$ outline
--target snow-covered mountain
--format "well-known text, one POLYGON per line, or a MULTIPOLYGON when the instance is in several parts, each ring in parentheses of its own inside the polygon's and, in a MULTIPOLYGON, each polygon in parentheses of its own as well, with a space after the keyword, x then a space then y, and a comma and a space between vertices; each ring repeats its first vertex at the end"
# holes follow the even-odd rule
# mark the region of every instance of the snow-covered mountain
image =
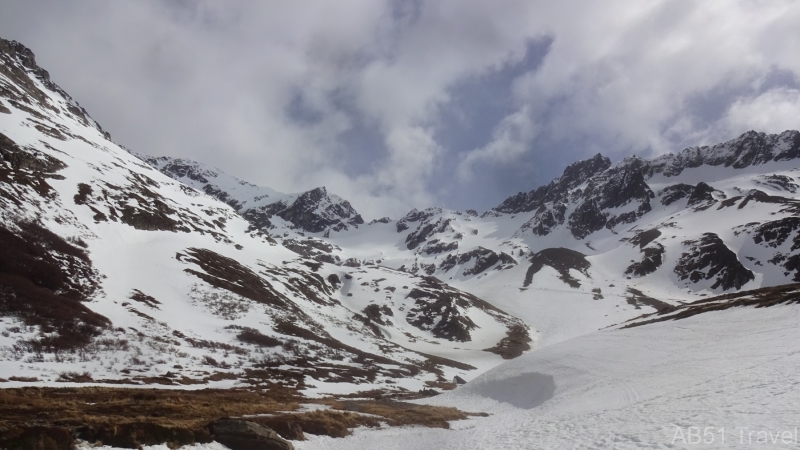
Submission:
MULTIPOLYGON (((286 228, 311 233, 339 246, 328 252, 304 251, 306 255, 355 267, 373 260, 402 271, 464 281, 487 274, 487 270, 508 270, 521 265, 526 271, 521 287, 530 286, 541 267, 562 265, 563 284, 577 289, 581 273, 591 285, 591 270, 605 259, 619 260, 624 252, 628 262, 612 275, 651 291, 650 281, 665 277, 670 290, 689 286, 695 293, 707 289, 711 292, 776 285, 800 280, 796 239, 798 194, 798 168, 791 164, 800 158, 800 133, 791 130, 775 136, 751 131, 734 140, 711 147, 696 147, 650 160, 632 157, 615 164, 601 154, 568 166, 561 177, 532 191, 511 196, 492 210, 480 214, 472 210, 462 212, 433 208, 412 211, 395 222, 387 217, 359 227, 347 227, 345 221, 353 217, 349 204, 334 196, 316 195, 317 201, 308 203, 319 211, 332 209, 329 205, 338 204, 349 212, 327 216, 340 225, 333 227, 309 227, 291 223, 280 227, 247 215, 248 208, 238 207, 255 227, 285 233, 286 228), (370 251, 361 251, 355 242, 368 242, 370 251), (330 236, 330 230, 342 232, 330 236)), ((253 186, 197 164, 157 164, 153 158, 144 158, 175 179, 191 183, 198 173, 235 180, 201 187, 234 205, 257 203, 263 195, 281 196, 270 189, 253 186), (238 187, 246 185, 249 192, 243 195, 238 187)))
POLYGON ((297 194, 282 194, 270 188, 257 186, 240 180, 217 169, 211 169, 195 161, 165 157, 156 158, 134 153, 138 157, 168 176, 182 183, 195 188, 226 203, 232 207, 257 228, 272 229, 281 226, 314 233, 347 230, 351 227, 356 228, 365 222, 349 202, 336 195, 328 193, 325 187, 319 187, 309 191, 297 194))
POLYGON ((348 203, 319 189, 294 196, 252 186, 185 161, 153 159, 149 162, 183 182, 175 181, 113 143, 107 133, 36 64, 32 52, 17 42, 0 41, 0 236, 0 376, 5 380, 49 382, 77 380, 129 384, 291 386, 319 393, 383 389, 415 391, 486 369, 527 348, 528 328, 521 321, 478 298, 433 278, 420 277, 377 264, 358 268, 303 257, 294 251, 300 247, 329 252, 336 247, 320 239, 299 236, 305 231, 352 230, 362 221, 348 203), (275 239, 262 230, 270 219, 297 239, 275 239))
MULTIPOLYGON (((681 305, 713 297, 800 281, 799 161, 800 133, 791 130, 775 136, 752 131, 724 144, 689 149, 650 160, 632 157, 616 163, 601 155, 572 164, 550 184, 510 197, 489 212, 454 211, 441 208, 415 209, 399 219, 380 218, 366 223, 350 203, 322 187, 298 194, 284 194, 243 181, 197 162, 130 152, 111 142, 109 135, 36 64, 32 52, 18 43, 0 40, 0 237, 0 378, 46 382, 92 379, 96 382, 275 386, 301 387, 307 394, 453 387, 447 382, 457 375, 466 380, 531 350, 542 350, 616 326, 685 314, 681 305)), ((638 328, 623 332, 635 339, 638 328)))

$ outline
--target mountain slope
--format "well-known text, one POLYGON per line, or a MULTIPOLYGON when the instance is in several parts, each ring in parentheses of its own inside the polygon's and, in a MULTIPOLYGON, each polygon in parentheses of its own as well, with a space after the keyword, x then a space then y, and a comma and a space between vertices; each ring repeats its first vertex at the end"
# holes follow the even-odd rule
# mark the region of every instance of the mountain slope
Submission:
MULTIPOLYGON (((471 295, 431 278, 423 278, 377 266, 355 269, 302 257, 243 218, 233 207, 220 201, 218 185, 235 186, 224 174, 179 169, 177 161, 156 160, 187 183, 176 182, 112 142, 104 131, 37 66, 31 52, 16 42, 0 41, 0 156, 0 238, 0 377, 5 380, 50 382, 78 380, 120 384, 207 385, 305 389, 306 394, 384 389, 407 392, 447 384, 454 377, 490 367, 526 348, 527 328, 521 321, 471 295), (218 181, 216 186, 198 180, 201 176, 218 181)), ((247 215, 246 194, 268 195, 277 202, 257 203, 254 208, 271 207, 279 221, 297 236, 305 230, 349 229, 362 221, 348 203, 319 189, 298 195, 286 195, 236 182, 244 196, 226 200, 247 215)), ((317 240, 302 239, 295 246, 324 245, 317 240)))
POLYGON ((284 226, 313 233, 347 230, 351 227, 356 228, 365 222, 349 202, 333 194, 329 194, 324 186, 298 194, 283 194, 266 187, 257 186, 240 180, 217 169, 211 169, 195 161, 165 157, 153 157, 132 153, 171 178, 193 187, 230 205, 256 227, 266 229, 275 229, 274 221, 281 218, 286 222, 284 226))

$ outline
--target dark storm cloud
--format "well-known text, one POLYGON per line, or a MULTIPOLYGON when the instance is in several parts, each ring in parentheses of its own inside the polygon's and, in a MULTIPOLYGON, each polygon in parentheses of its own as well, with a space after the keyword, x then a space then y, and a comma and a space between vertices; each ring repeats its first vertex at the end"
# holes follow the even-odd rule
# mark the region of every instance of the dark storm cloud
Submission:
POLYGON ((0 36, 19 40, 34 50, 41 65, 124 145, 141 152, 194 158, 250 181, 288 192, 324 185, 349 200, 368 217, 402 214, 413 206, 492 207, 508 195, 546 183, 572 161, 601 152, 617 160, 632 153, 645 156, 728 139, 750 129, 777 132, 800 127, 799 5, 790 1, 620 1, 592 2, 351 0, 347 2, 190 1, 10 0, 0 3, 0 36))

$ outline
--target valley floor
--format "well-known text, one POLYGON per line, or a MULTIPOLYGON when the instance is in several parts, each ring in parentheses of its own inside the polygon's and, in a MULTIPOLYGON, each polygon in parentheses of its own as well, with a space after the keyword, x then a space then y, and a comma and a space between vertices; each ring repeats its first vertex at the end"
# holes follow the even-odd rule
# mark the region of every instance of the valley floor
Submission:
MULTIPOLYGON (((800 380, 796 376, 800 361, 800 309, 794 303, 765 307, 737 307, 629 328, 597 331, 532 351, 486 372, 462 386, 440 395, 406 402, 336 399, 309 400, 293 390, 282 391, 117 389, 108 387, 0 389, 0 419, 16 423, 29 422, 35 417, 46 417, 63 426, 92 423, 99 439, 103 429, 121 426, 139 427, 138 420, 146 417, 150 423, 187 428, 202 436, 205 422, 223 414, 256 421, 274 428, 290 439, 297 450, 328 449, 546 449, 579 448, 593 449, 752 448, 797 448, 800 444, 800 380), (295 430, 279 428, 288 420, 299 423, 306 441, 285 434, 295 430)), ((225 450, 223 446, 215 442, 181 447, 186 450, 225 450)), ((164 445, 144 446, 144 450, 166 450, 164 445)), ((78 448, 91 448, 86 442, 78 448)))
POLYGON ((797 428, 800 421, 800 382, 796 376, 800 361, 800 309, 791 305, 766 308, 737 308, 694 316, 683 320, 658 323, 630 329, 595 332, 532 352, 490 371, 454 391, 423 401, 438 405, 454 406, 465 410, 490 412, 491 417, 452 422, 450 430, 413 428, 361 429, 345 439, 310 436, 308 441, 296 443, 296 449, 440 449, 621 448, 793 448, 799 445, 797 428))

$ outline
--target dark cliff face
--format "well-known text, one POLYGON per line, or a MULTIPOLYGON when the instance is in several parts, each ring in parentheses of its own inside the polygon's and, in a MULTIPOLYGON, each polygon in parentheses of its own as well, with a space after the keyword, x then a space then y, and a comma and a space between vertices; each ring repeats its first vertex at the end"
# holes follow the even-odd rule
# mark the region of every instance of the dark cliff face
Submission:
POLYGON ((682 255, 674 270, 680 279, 688 282, 695 283, 705 280, 715 280, 711 288, 716 289, 720 287, 725 290, 734 288, 738 290, 744 285, 755 278, 753 272, 743 266, 735 252, 728 248, 719 236, 713 233, 705 233, 701 239, 683 242, 687 249, 682 255))
POLYGON ((442 208, 430 208, 420 211, 415 208, 407 214, 396 223, 397 232, 399 233, 409 229, 412 223, 421 223, 442 212, 442 208))
POLYGON ((309 232, 316 233, 331 229, 335 231, 347 230, 348 225, 356 227, 364 223, 363 219, 352 207, 348 201, 338 203, 332 200, 323 186, 303 193, 292 203, 276 214, 301 229, 309 232))
POLYGON ((207 170, 201 169, 198 164, 192 161, 183 159, 176 159, 165 157, 147 158, 147 162, 153 166, 160 167, 160 171, 174 179, 185 178, 196 181, 200 183, 210 183, 209 178, 213 178, 217 175, 207 170))
POLYGON ((439 269, 446 272, 450 270, 457 265, 464 265, 474 260, 474 265, 463 270, 462 274, 466 276, 479 274, 489 269, 498 263, 502 263, 495 269, 500 270, 507 269, 517 265, 517 261, 512 257, 504 252, 497 253, 489 249, 482 247, 478 247, 470 251, 456 255, 448 254, 444 261, 440 264, 439 269))
MULTIPOLYGON (((645 180, 645 173, 647 169, 637 158, 633 164, 614 169, 607 171, 608 176, 597 189, 596 199, 601 209, 618 207, 623 206, 633 201, 646 202, 655 196, 645 180)), ((587 187, 587 195, 593 194, 587 187)))
POLYGON ((559 272, 559 279, 573 288, 580 288, 580 282, 570 274, 570 270, 574 270, 580 272, 588 277, 591 264, 585 259, 585 255, 576 251, 564 248, 547 248, 531 256, 530 260, 531 264, 526 273, 523 285, 525 287, 531 285, 534 275, 540 271, 543 267, 548 266, 559 272))
POLYGON ((607 214, 602 212, 596 201, 592 200, 587 200, 578 206, 570 216, 568 226, 573 236, 577 239, 582 239, 594 232, 599 230, 605 227, 607 222, 607 214))
MULTIPOLYGON (((677 183, 663 189, 656 195, 647 183, 655 174, 673 178, 688 169, 704 166, 721 166, 739 169, 775 161, 788 161, 800 157, 800 132, 792 131, 771 135, 750 131, 733 140, 713 146, 687 148, 679 153, 667 155, 652 160, 630 157, 612 166, 609 159, 599 154, 590 159, 572 164, 566 168, 561 176, 548 184, 526 193, 519 193, 507 199, 494 209, 495 213, 517 214, 535 211, 534 216, 520 228, 520 232, 527 232, 544 237, 555 228, 565 224, 576 239, 582 239, 604 228, 613 230, 620 225, 632 223, 653 209, 652 201, 660 197, 657 203, 666 206, 688 197, 687 205, 702 209, 710 207, 725 196, 702 181, 695 186, 677 183), (622 213, 610 210, 625 207, 622 213)), ((758 182, 792 192, 800 189, 792 180, 773 176, 764 178, 758 182)))
POLYGON ((766 134, 753 131, 749 131, 733 140, 712 146, 694 147, 685 149, 679 153, 654 160, 651 164, 654 173, 662 173, 669 177, 678 175, 688 168, 695 168, 704 165, 729 167, 737 169, 760 165, 773 161, 786 161, 800 157, 800 132, 792 130, 777 134, 766 134))
POLYGON ((507 199, 493 210, 498 212, 513 214, 532 211, 540 208, 548 202, 565 201, 569 191, 579 186, 587 180, 609 168, 611 164, 610 159, 597 153, 593 158, 571 164, 564 171, 562 176, 548 184, 527 193, 519 193, 507 199))
POLYGON ((547 185, 527 193, 520 193, 511 197, 498 206, 495 211, 514 214, 532 211, 536 211, 536 215, 522 227, 523 231, 528 230, 537 235, 543 236, 549 234, 552 229, 564 223, 568 204, 575 204, 574 209, 568 218, 568 227, 577 239, 582 239, 592 233, 606 227, 612 228, 620 223, 630 223, 651 210, 650 201, 655 195, 645 180, 653 173, 647 162, 638 158, 632 158, 613 168, 608 158, 599 154, 591 159, 575 163, 567 167, 562 176, 547 185), (618 216, 611 215, 603 210, 624 206, 633 202, 637 203, 632 211, 618 216))
POLYGON ((712 196, 714 189, 710 186, 704 182, 700 182, 693 190, 688 200, 687 205, 692 206, 702 202, 714 202, 714 197, 712 196))
POLYGON ((256 227, 272 227, 270 219, 277 216, 292 224, 294 228, 313 233, 319 233, 330 230, 341 231, 364 224, 364 220, 351 205, 348 201, 339 201, 329 195, 323 186, 303 193, 291 202, 283 200, 261 207, 242 209, 242 215, 256 227))
POLYGON ((664 246, 655 241, 663 234, 657 229, 651 229, 638 232, 628 243, 638 247, 642 257, 640 261, 635 261, 627 267, 624 275, 645 276, 656 271, 663 264, 663 256, 665 252, 664 246))

